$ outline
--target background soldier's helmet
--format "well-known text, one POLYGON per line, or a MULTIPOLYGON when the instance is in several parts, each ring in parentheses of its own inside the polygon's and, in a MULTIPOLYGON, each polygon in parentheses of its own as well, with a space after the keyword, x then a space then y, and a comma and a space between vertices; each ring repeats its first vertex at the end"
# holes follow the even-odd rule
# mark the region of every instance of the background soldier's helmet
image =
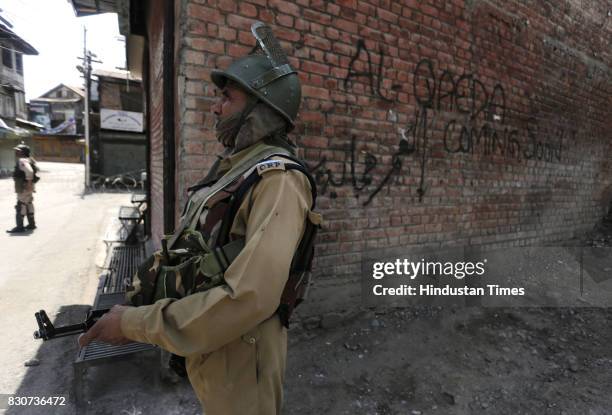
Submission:
POLYGON ((31 152, 30 147, 24 144, 20 144, 13 148, 13 149, 20 152, 22 154, 26 157, 30 157, 31 152))
POLYGON ((278 41, 274 36, 270 28, 261 22, 255 22, 250 29, 257 40, 257 45, 252 54, 241 58, 232 63, 226 71, 213 70, 210 77, 217 87, 223 88, 229 79, 237 83, 244 89, 269 105, 279 113, 288 121, 290 130, 294 127, 301 99, 301 88, 297 72, 290 66, 289 62, 278 41))

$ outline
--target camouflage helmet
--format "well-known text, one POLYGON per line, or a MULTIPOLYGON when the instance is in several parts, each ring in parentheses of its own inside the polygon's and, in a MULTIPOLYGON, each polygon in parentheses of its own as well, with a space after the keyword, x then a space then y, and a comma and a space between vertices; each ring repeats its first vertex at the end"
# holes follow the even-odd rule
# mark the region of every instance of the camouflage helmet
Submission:
POLYGON ((31 151, 30 147, 22 143, 13 148, 14 150, 18 151, 27 157, 29 157, 31 153, 31 151))
POLYGON ((228 80, 235 82, 248 93, 253 95, 273 108, 288 121, 290 130, 294 127, 301 100, 301 88, 299 78, 296 71, 291 67, 286 56, 269 27, 260 22, 255 22, 250 29, 258 42, 256 53, 245 56, 235 61, 225 70, 213 70, 211 74, 211 80, 219 88, 224 88, 228 80))

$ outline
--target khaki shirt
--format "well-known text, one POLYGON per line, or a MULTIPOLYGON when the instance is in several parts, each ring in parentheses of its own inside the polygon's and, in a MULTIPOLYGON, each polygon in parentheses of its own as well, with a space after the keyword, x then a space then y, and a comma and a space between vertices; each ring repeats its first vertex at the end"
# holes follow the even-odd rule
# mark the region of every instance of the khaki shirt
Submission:
POLYGON ((23 171, 25 174, 25 179, 30 181, 33 180, 34 174, 34 172, 29 159, 27 158, 20 158, 18 162, 19 169, 23 171))
MULTIPOLYGON (((121 328, 124 336, 134 341, 155 344, 175 354, 183 356, 210 353, 243 335, 271 316, 280 304, 280 298, 288 277, 291 261, 303 234, 305 222, 312 203, 310 185, 304 174, 294 170, 288 171, 275 170, 264 173, 259 183, 249 190, 235 217, 231 230, 232 238, 245 236, 245 247, 226 271, 224 276, 227 284, 180 299, 162 299, 151 305, 126 309, 122 317, 121 328)), ((232 165, 240 159, 241 152, 223 161, 232 165)))
POLYGON ((21 179, 16 179, 14 184, 15 186, 15 193, 26 193, 31 194, 34 190, 34 184, 32 181, 34 177, 34 171, 30 162, 30 158, 19 158, 17 162, 18 169, 25 173, 25 180, 21 179), (28 180, 32 186, 29 188, 27 188, 27 184, 28 180))

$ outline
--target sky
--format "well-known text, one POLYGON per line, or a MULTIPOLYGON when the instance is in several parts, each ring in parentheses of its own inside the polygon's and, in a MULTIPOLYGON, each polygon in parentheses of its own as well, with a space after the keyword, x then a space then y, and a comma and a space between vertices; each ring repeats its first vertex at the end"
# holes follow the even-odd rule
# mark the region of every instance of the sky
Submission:
POLYGON ((83 79, 75 66, 83 64, 76 58, 83 55, 83 26, 87 28, 87 46, 103 63, 93 65, 94 69, 101 68, 112 70, 125 66, 125 43, 119 33, 117 14, 105 14, 77 18, 69 0, 0 0, 1 15, 12 24, 14 32, 29 43, 39 52, 39 56, 24 56, 24 81, 27 101, 38 97, 61 83, 78 86, 83 85, 83 79))

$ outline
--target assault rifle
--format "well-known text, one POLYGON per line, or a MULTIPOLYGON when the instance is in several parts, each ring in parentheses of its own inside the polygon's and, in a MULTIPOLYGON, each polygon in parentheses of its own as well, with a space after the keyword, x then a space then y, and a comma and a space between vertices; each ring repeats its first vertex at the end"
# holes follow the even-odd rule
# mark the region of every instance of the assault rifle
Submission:
POLYGON ((102 309, 100 310, 91 310, 87 312, 85 321, 79 324, 69 325, 61 327, 55 327, 52 323, 44 310, 35 313, 35 317, 38 325, 39 330, 34 332, 34 338, 37 339, 49 340, 55 338, 83 333, 90 329, 102 316, 111 309, 102 309))

